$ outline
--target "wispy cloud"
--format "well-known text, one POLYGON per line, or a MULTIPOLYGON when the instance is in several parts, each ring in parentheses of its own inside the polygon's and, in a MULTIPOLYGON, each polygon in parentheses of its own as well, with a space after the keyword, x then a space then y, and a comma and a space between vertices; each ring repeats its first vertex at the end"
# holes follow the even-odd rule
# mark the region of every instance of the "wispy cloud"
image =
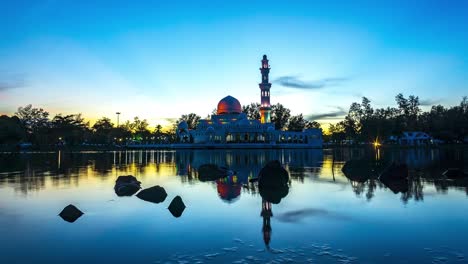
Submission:
POLYGON ((0 92, 12 89, 24 87, 25 85, 24 75, 20 74, 2 73, 0 71, 0 92))
POLYGON ((274 80, 274 82, 285 87, 299 89, 304 89, 308 90, 321 89, 327 87, 335 86, 339 85, 344 82, 349 80, 349 78, 342 77, 338 77, 326 78, 313 81, 305 81, 296 76, 282 76, 274 80))
POLYGON ((438 104, 443 100, 440 99, 427 99, 423 100, 420 100, 420 105, 423 106, 430 106, 438 104))
POLYGON ((167 117, 165 118, 161 118, 161 119, 166 121, 170 123, 174 123, 179 119, 177 118, 173 118, 167 117))
POLYGON ((307 115, 306 118, 306 119, 311 120, 318 120, 331 119, 335 119, 341 117, 342 117, 347 114, 347 113, 344 108, 340 107, 336 107, 337 110, 326 113, 316 114, 307 115))

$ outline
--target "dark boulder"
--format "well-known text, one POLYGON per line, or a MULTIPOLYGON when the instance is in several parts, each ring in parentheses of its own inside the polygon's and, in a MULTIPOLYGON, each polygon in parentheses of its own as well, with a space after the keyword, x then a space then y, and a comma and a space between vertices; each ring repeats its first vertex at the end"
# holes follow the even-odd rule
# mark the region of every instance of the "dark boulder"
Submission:
POLYGON ((374 179, 378 178, 378 174, 382 171, 382 163, 369 160, 349 160, 343 165, 342 171, 346 177, 350 180, 354 182, 358 182, 363 183, 370 179, 374 179))
POLYGON ((379 178, 380 179, 387 179, 392 180, 403 179, 407 179, 408 177, 408 166, 405 164, 398 164, 394 162, 385 169, 381 174, 379 178))
POLYGON ((400 193, 404 193, 408 192, 408 184, 409 186, 408 177, 408 168, 406 164, 401 164, 393 163, 389 166, 388 166, 380 176, 379 179, 384 185, 395 193, 395 194, 400 193))
POLYGON ((160 186, 155 186, 143 190, 139 192, 136 196, 141 199, 146 201, 155 203, 159 203, 163 202, 166 198, 167 194, 164 188, 160 186))
POLYGON ((129 175, 127 176, 119 176, 116 181, 114 188, 115 193, 119 196, 131 196, 141 189, 141 182, 137 180, 134 176, 129 175))
POLYGON ((235 172, 225 167, 216 165, 214 164, 202 164, 198 169, 198 176, 200 181, 214 181, 221 178, 234 175, 236 173, 235 172))
POLYGON ((288 172, 284 169, 279 161, 275 160, 267 163, 261 170, 258 176, 258 182, 259 192, 262 198, 267 201, 276 204, 280 203, 281 199, 287 196, 289 191, 289 186, 288 184, 289 180, 289 176, 288 172))
POLYGON ((409 188, 409 186, 408 188, 409 183, 408 179, 394 179, 384 178, 379 180, 395 194, 400 193, 404 193, 408 192, 409 188))
POLYGON ((290 186, 287 185, 283 186, 259 186, 259 192, 262 199, 274 204, 279 204, 283 198, 287 196, 289 192, 289 187, 290 186))
POLYGON ((281 164, 278 160, 274 160, 269 162, 263 167, 259 173, 258 177, 258 181, 259 187, 262 186, 268 187, 269 186, 287 186, 289 181, 289 175, 287 171, 283 168, 281 164))
POLYGON ((182 200, 180 196, 176 196, 171 202, 168 208, 172 215, 177 218, 181 216, 186 207, 182 200))
POLYGON ((75 222, 77 219, 81 217, 84 213, 81 211, 76 207, 75 206, 70 204, 71 205, 66 206, 60 213, 59 216, 64 220, 71 223, 75 222))

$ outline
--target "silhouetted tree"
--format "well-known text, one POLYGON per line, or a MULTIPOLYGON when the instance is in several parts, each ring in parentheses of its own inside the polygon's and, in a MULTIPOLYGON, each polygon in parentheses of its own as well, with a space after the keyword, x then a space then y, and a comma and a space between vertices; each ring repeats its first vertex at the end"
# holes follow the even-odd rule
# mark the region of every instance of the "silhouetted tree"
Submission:
POLYGON ((111 136, 111 132, 114 128, 114 125, 109 118, 105 117, 102 118, 96 121, 96 122, 92 127, 94 134, 93 138, 96 143, 107 144, 112 143, 113 139, 111 136))
POLYGON ((291 115, 290 113, 290 109, 286 108, 281 104, 277 104, 272 106, 271 115, 271 122, 275 124, 275 129, 280 130, 284 129, 291 115))
POLYGON ((300 115, 293 116, 289 118, 287 125, 287 130, 290 131, 301 131, 305 128, 306 122, 306 120, 304 119, 302 114, 298 114, 300 115))
POLYGON ((251 103, 250 105, 246 105, 242 106, 242 112, 246 114, 248 119, 256 120, 260 120, 261 116, 260 115, 260 110, 259 112, 260 104, 258 103, 251 103))
POLYGON ((3 116, 0 116, 0 144, 15 144, 21 141, 21 140, 25 139, 26 135, 26 131, 23 128, 20 120, 17 116, 9 117, 5 115, 1 115, 3 116))
POLYGON ((22 124, 26 131, 26 140, 37 144, 46 143, 47 133, 50 126, 49 113, 41 108, 33 108, 31 104, 24 107, 19 107, 15 114, 20 120, 22 124))
POLYGON ((85 135, 89 128, 89 122, 85 122, 81 115, 82 114, 76 114, 66 115, 58 114, 52 119, 51 123, 50 134, 52 137, 48 142, 57 143, 61 138, 66 144, 73 145, 77 145, 81 143, 85 142, 85 135))
POLYGON ((317 129, 321 129, 321 124, 315 121, 312 121, 306 120, 305 128, 308 129, 316 128, 317 129))
POLYGON ((177 124, 183 121, 186 121, 189 129, 195 129, 198 123, 198 121, 202 118, 194 113, 190 113, 190 114, 183 115, 177 120, 177 124))

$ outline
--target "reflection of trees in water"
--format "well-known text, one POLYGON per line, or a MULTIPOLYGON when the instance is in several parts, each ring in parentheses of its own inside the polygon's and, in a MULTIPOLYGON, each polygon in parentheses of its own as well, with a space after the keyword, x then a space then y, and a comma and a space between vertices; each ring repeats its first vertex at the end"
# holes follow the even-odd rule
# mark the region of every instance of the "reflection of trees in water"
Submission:
POLYGON ((383 186, 378 180, 374 179, 369 179, 368 181, 364 182, 351 181, 351 186, 354 193, 359 197, 361 197, 364 193, 367 200, 370 201, 374 198, 377 187, 383 188, 383 186))
MULTIPOLYGON (((202 164, 211 163, 228 167, 236 171, 239 177, 239 181, 243 183, 242 193, 257 195, 259 190, 247 183, 249 178, 255 178, 265 163, 271 160, 279 160, 289 172, 291 180, 298 183, 303 183, 306 178, 318 181, 332 182, 332 174, 341 184, 346 183, 340 173, 344 161, 361 158, 375 159, 376 155, 372 148, 341 148, 343 149, 309 150, 181 150, 174 151, 158 150, 119 151, 111 152, 68 152, 28 153, 0 154, 0 185, 8 185, 14 187, 16 191, 25 193, 42 190, 49 184, 54 187, 78 185, 80 178, 85 177, 105 177, 131 174, 140 177, 152 176, 162 173, 178 175, 183 184, 195 184, 198 180, 197 168, 202 164)), ((468 148, 454 148, 426 149, 381 149, 380 158, 388 162, 397 161, 408 164, 410 175, 408 183, 408 192, 401 195, 402 202, 407 202, 412 199, 419 201, 424 200, 424 186, 433 185, 439 193, 444 194, 451 190, 463 191, 468 194, 468 183, 461 181, 440 180, 441 173, 449 167, 457 167, 464 170, 468 170, 468 148)), ((375 197, 375 191, 384 187, 377 179, 371 179, 363 183, 351 182, 353 193, 370 200, 375 197)))
MULTIPOLYGON (((447 180, 443 179, 433 180, 429 180, 421 176, 410 176, 408 179, 408 191, 401 194, 401 199, 403 203, 407 203, 411 200, 418 201, 424 201, 424 187, 429 185, 433 185, 438 193, 444 194, 448 193, 449 189, 463 191, 468 195, 468 179, 458 180, 447 180)), ((365 182, 350 181, 352 189, 356 196, 361 197, 365 194, 366 199, 370 201, 374 198, 376 190, 386 188, 379 180, 375 179, 370 179, 365 182)))
POLYGON ((465 179, 451 180, 439 179, 433 180, 433 182, 436 187, 436 191, 440 193, 446 194, 448 192, 449 188, 458 190, 463 191, 465 192, 468 197, 468 180, 466 177, 465 179))
POLYGON ((423 191, 424 185, 423 181, 421 177, 409 177, 408 182, 408 190, 406 193, 402 193, 401 198, 401 199, 406 205, 410 199, 414 199, 416 201, 423 201, 424 199, 424 195, 423 191))
MULTIPOLYGON (((367 150, 356 151, 350 148, 336 149, 329 152, 336 156, 333 160, 371 160, 377 157, 383 162, 389 164, 393 162, 408 164, 409 169, 408 186, 408 191, 401 194, 401 200, 405 203, 412 199, 416 201, 424 201, 424 187, 432 184, 439 193, 446 194, 449 189, 454 190, 460 190, 468 193, 468 179, 455 181, 449 180, 441 180, 442 172, 449 168, 457 168, 467 171, 468 167, 468 148, 413 148, 407 149, 403 148, 387 149, 381 149, 379 155, 373 155, 371 147, 367 150)), ((365 193, 366 199, 371 201, 377 188, 387 188, 376 179, 371 178, 364 182, 360 182, 350 181, 353 192, 360 197, 365 193)))
POLYGON ((374 196, 374 193, 377 186, 377 180, 371 179, 368 182, 367 190, 366 195, 366 199, 370 201, 374 196))

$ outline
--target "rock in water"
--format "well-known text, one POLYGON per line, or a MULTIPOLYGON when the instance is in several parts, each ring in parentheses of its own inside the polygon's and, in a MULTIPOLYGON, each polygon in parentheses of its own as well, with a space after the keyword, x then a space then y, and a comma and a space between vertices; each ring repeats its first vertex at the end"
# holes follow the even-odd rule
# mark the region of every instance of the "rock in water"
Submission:
POLYGON ((84 213, 78 209, 78 208, 71 204, 67 206, 60 212, 59 216, 64 220, 71 223, 75 222, 78 218, 82 216, 84 213))
POLYGON ((342 168, 342 171, 347 178, 354 182, 358 182, 363 183, 369 179, 373 179, 378 178, 378 176, 382 171, 385 167, 385 163, 380 161, 376 162, 377 161, 365 160, 348 160, 342 168))
POLYGON ((129 175, 127 176, 119 176, 116 181, 114 188, 115 193, 119 196, 131 196, 141 189, 141 182, 137 180, 134 176, 129 175))
POLYGON ((400 193, 404 193, 408 192, 408 168, 406 164, 400 164, 392 163, 389 167, 384 170, 384 172, 380 175, 379 179, 384 185, 395 193, 395 194, 400 193))
POLYGON ((284 186, 288 184, 289 179, 289 175, 287 171, 283 168, 281 164, 278 160, 274 160, 269 162, 263 167, 259 173, 258 180, 259 187, 261 186, 265 187, 270 186, 284 186))
POLYGON ((258 177, 258 182, 259 192, 262 198, 267 201, 276 204, 280 203, 281 199, 287 196, 289 191, 289 187, 288 184, 289 180, 289 176, 288 172, 284 169, 279 161, 275 160, 267 163, 261 170, 258 177))
POLYGON ((141 191, 136 195, 139 198, 146 201, 155 203, 159 203, 163 202, 166 198, 167 194, 164 188, 160 186, 153 186, 155 187, 148 188, 141 191))
POLYGON ((397 180, 401 180, 409 178, 408 177, 408 166, 405 164, 401 164, 393 163, 385 169, 380 176, 379 179, 397 180))
POLYGON ((171 202, 168 208, 172 215, 177 218, 181 216, 183 212, 186 207, 182 200, 180 196, 176 196, 171 202))

